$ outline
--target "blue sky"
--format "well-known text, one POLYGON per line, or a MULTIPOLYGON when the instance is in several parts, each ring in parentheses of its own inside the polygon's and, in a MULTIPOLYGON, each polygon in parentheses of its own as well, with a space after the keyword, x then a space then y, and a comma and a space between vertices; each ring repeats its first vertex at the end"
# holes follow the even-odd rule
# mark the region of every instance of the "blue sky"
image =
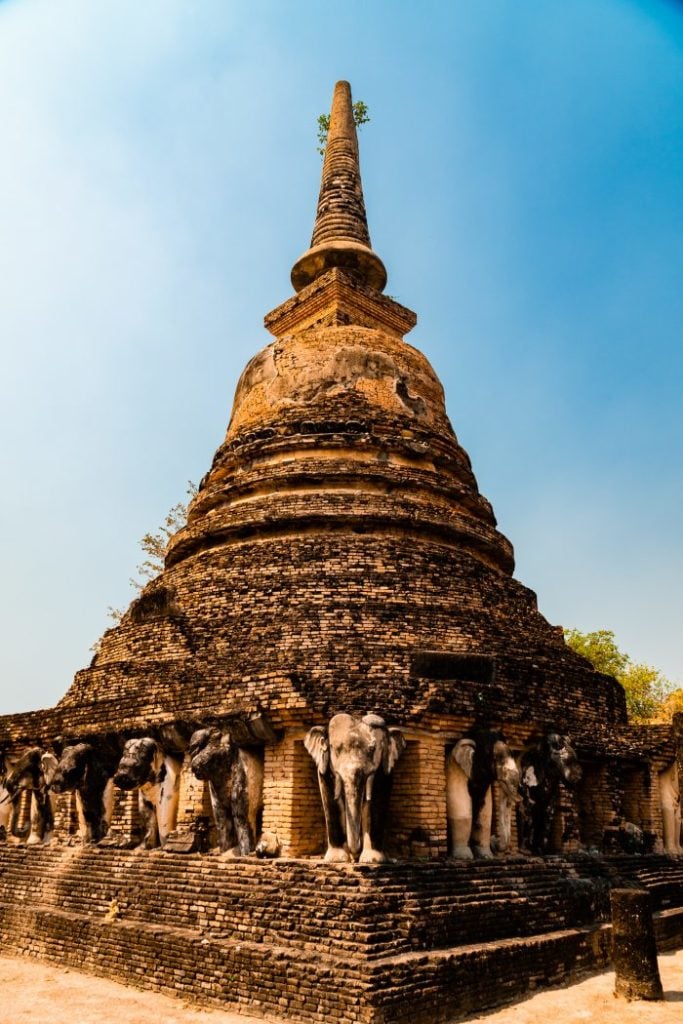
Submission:
POLYGON ((290 294, 289 267, 309 243, 320 172, 314 127, 338 78, 348 78, 373 119, 361 134, 363 176, 373 244, 389 268, 388 292, 419 313, 410 340, 425 352, 443 381, 452 423, 517 555, 517 577, 538 592, 540 608, 553 623, 614 630, 622 648, 683 684, 683 426, 681 333, 683 315, 683 6, 664 0, 423 1, 263 2, 232 0, 0 0, 0 469, 1 476, 0 711, 48 706, 61 696, 107 622, 106 608, 127 604, 141 536, 202 476, 225 432, 237 377, 248 358, 269 341, 261 317, 290 294))

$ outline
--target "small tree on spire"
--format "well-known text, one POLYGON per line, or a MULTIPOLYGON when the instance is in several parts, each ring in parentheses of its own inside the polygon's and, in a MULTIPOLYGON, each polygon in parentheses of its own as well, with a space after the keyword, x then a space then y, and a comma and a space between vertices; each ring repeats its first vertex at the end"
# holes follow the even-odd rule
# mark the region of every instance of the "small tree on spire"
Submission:
MULTIPOLYGON (((325 149, 330 126, 330 114, 320 114, 317 120, 318 130, 318 145, 317 149, 321 157, 324 157, 325 149)), ((354 123, 358 129, 370 121, 369 111, 367 106, 361 99, 352 104, 354 123)))

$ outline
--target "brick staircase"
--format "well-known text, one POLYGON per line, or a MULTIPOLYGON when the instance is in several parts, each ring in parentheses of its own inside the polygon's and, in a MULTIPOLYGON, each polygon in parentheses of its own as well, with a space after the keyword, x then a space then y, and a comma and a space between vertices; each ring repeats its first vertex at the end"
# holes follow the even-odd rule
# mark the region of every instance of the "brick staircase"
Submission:
POLYGON ((647 857, 506 858, 487 862, 397 862, 374 867, 328 865, 315 860, 221 861, 218 857, 55 845, 35 848, 0 846, 0 939, 5 949, 42 956, 114 978, 219 1004, 313 1021, 436 1022, 512 999, 532 985, 557 983, 579 972, 607 964, 609 952, 609 886, 645 885, 652 891, 656 907, 663 911, 657 923, 662 949, 683 943, 683 858, 647 857), (105 919, 114 899, 121 914, 115 921, 105 919), (405 992, 412 991, 408 1015, 405 992))

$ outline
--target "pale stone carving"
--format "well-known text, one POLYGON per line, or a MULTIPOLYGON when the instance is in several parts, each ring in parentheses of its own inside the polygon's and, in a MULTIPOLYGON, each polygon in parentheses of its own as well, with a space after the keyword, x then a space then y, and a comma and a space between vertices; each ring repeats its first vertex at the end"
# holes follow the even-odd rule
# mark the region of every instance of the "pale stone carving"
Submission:
POLYGON ((405 746, 404 738, 399 729, 387 726, 383 718, 375 714, 367 714, 361 718, 342 713, 334 716, 327 727, 314 727, 306 735, 303 743, 316 764, 321 795, 326 822, 328 847, 325 856, 326 861, 359 861, 363 863, 377 863, 386 859, 383 849, 383 836, 387 815, 392 771, 405 746))
POLYGON ((659 774, 659 789, 662 813, 663 841, 665 852, 674 855, 683 854, 683 850, 681 830, 681 805, 680 782, 678 763, 674 761, 669 767, 659 774))
POLYGON ((511 837, 511 820, 512 810, 518 800, 519 770, 512 754, 501 733, 487 729, 477 729, 458 741, 448 756, 446 770, 447 811, 450 831, 450 854, 456 859, 489 858, 493 857, 491 836, 493 807, 492 785, 496 780, 500 787, 500 814, 495 845, 498 852, 503 852, 509 848, 511 837))

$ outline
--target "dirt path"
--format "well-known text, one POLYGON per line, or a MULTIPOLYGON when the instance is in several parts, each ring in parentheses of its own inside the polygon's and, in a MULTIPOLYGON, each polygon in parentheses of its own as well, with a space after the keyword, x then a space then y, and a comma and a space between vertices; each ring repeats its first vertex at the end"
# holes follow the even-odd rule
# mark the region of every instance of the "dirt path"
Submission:
MULTIPOLYGON (((0 1024, 32 1024, 46 1020, 73 1020, 81 1024, 228 1024, 263 1024, 263 1020, 218 1010, 203 1011, 170 997, 132 988, 107 980, 52 966, 32 959, 0 957, 0 1024)), ((565 988, 540 992, 513 1006, 476 1018, 485 1024, 575 1024, 594 1021, 603 1024, 683 1024, 683 950, 675 954, 664 954, 659 959, 666 1001, 662 1003, 627 1003, 612 996, 613 974, 603 974, 565 988)))

